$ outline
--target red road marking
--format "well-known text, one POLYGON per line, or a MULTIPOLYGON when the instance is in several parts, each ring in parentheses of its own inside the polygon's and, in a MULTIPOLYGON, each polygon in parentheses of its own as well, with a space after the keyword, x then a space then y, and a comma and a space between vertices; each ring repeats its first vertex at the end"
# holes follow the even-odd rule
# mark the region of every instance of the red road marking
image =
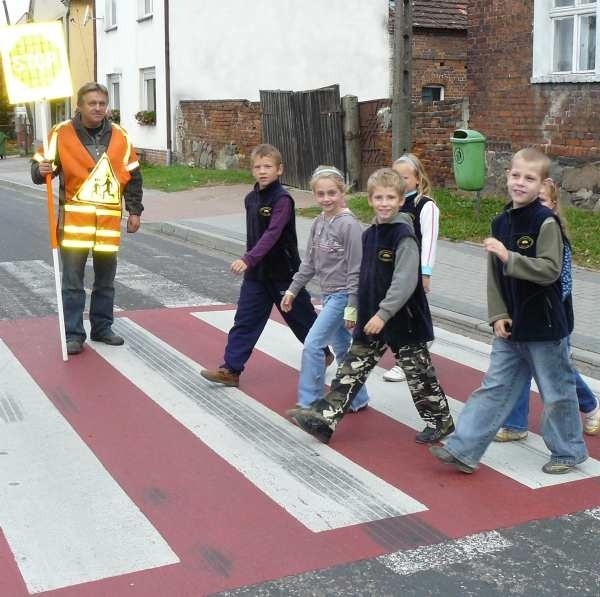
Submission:
MULTIPOLYGON (((434 461, 425 448, 414 443, 414 431, 374 410, 345 418, 330 446, 428 506, 428 511, 404 517, 315 534, 297 522, 91 350, 63 364, 60 360, 53 318, 0 323, 0 335, 43 390, 182 560, 179 564, 53 591, 47 595, 87 597, 97 595, 193 595, 204 594, 334 565, 461 536, 596 506, 600 480, 592 479, 533 491, 486 467, 469 477, 453 472, 434 461)), ((220 365, 226 335, 188 314, 192 309, 182 308, 123 313, 186 355, 207 367, 220 365)), ((241 390, 282 415, 295 401, 297 372, 256 350, 242 378, 241 390)), ((440 357, 434 357, 439 376, 448 394, 463 401, 482 379, 482 373, 440 357)), ((0 582, 9 583, 11 597, 27 594, 7 544, 0 542, 0 582)), ((591 453, 600 458, 600 444, 594 437, 588 444, 591 453)), ((193 311, 224 309, 220 306, 193 311)))

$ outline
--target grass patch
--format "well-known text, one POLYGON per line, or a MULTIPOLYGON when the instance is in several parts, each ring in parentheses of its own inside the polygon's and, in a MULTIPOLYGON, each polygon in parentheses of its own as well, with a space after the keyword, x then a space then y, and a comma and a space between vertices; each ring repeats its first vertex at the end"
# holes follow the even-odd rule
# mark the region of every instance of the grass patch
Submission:
POLYGON ((142 164, 141 168, 144 187, 169 192, 181 191, 197 187, 246 183, 254 183, 252 176, 247 170, 222 170, 195 168, 184 165, 163 166, 142 164))
MULTIPOLYGON (((481 200, 479 218, 475 214, 475 193, 471 194, 473 198, 463 196, 445 189, 436 189, 434 195, 440 211, 440 238, 461 242, 467 241, 480 242, 489 235, 491 219, 502 210, 506 202, 505 198, 486 198, 481 200)), ((578 265, 593 269, 600 269, 600 237, 598 233, 600 226, 600 216, 590 211, 570 207, 564 210, 564 215, 573 247, 573 260, 578 265)), ((373 213, 367 202, 366 195, 359 194, 348 197, 348 206, 361 221, 368 223, 372 220, 373 213)), ((316 217, 320 212, 319 207, 298 209, 299 214, 308 217, 316 217)))

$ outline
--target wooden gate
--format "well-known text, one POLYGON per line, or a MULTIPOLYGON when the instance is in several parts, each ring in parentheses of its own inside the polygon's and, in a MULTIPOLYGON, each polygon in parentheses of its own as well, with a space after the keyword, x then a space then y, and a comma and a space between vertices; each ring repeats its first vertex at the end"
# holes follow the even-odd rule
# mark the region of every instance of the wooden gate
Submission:
POLYGON ((262 126, 263 142, 275 145, 282 153, 284 165, 283 184, 299 188, 307 188, 313 170, 320 164, 334 165, 344 173, 345 167, 341 104, 338 84, 328 87, 306 91, 259 91, 262 110, 262 126))

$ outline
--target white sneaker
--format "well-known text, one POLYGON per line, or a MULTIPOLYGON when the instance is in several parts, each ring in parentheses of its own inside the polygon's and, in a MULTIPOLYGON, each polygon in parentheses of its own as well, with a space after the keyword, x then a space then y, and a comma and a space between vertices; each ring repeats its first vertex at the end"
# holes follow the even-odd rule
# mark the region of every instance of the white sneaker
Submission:
POLYGON ((387 381, 393 382, 404 381, 406 380, 406 376, 404 372, 400 366, 397 365, 392 368, 383 374, 383 379, 387 381))
POLYGON ((600 431, 600 407, 597 406, 594 410, 588 413, 582 413, 583 421, 584 433, 591 435, 597 435, 600 431))

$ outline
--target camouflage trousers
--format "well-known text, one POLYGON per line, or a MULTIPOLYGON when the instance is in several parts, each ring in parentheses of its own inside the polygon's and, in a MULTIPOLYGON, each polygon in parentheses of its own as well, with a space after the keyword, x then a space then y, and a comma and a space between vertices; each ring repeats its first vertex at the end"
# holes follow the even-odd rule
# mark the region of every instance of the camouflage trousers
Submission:
MULTIPOLYGON (((414 404, 422 419, 432 426, 437 427, 444 424, 451 417, 445 393, 439 383, 426 342, 421 344, 400 346, 394 353, 396 364, 403 369, 414 404)), ((381 339, 368 342, 354 341, 344 361, 338 368, 329 393, 311 408, 317 410, 334 427, 342 418, 354 398, 365 383, 369 375, 388 347, 381 339)))

